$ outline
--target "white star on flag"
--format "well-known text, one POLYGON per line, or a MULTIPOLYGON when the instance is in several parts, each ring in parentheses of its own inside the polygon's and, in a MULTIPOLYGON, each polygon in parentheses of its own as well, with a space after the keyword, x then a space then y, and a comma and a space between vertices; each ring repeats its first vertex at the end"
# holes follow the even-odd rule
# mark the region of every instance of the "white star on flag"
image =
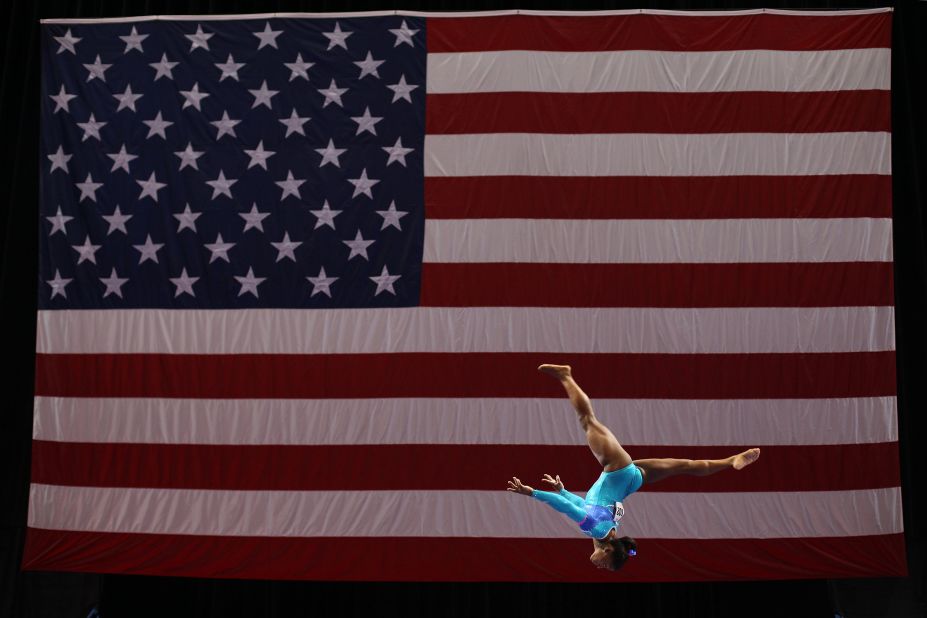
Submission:
POLYGON ((393 147, 382 147, 382 149, 390 155, 386 165, 388 166, 394 162, 399 162, 404 168, 406 165, 405 156, 415 150, 412 148, 404 148, 402 145, 400 136, 393 147))
POLYGON ((72 248, 80 254, 78 265, 85 261, 89 261, 96 265, 95 253, 102 245, 93 245, 87 235, 84 245, 72 245, 72 248))
POLYGON ((355 186, 355 189, 352 198, 357 196, 362 193, 373 199, 371 187, 381 181, 377 179, 369 179, 366 174, 366 169, 364 168, 360 177, 355 179, 348 179, 349 182, 355 186))
POLYGON ((231 199, 232 197, 230 190, 230 187, 238 181, 237 179, 226 179, 222 170, 220 171, 217 179, 212 181, 206 181, 206 183, 213 187, 213 193, 211 199, 215 199, 220 195, 225 195, 231 199))
POLYGON ((176 278, 170 278, 170 280, 176 287, 175 294, 175 298, 179 296, 180 294, 185 293, 195 297, 195 294, 193 290, 193 285, 200 277, 189 277, 185 267, 182 270, 181 276, 176 278))
POLYGON ((139 264, 143 264, 147 259, 159 264, 159 260, 156 252, 165 245, 162 243, 153 243, 150 234, 147 235, 145 244, 141 245, 133 245, 133 247, 141 253, 139 264))
POLYGON ((404 99, 410 103, 412 102, 410 95, 411 91, 419 87, 418 85, 411 85, 406 83, 404 73, 400 78, 399 83, 386 86, 395 93, 391 102, 394 103, 400 99, 404 99))
POLYGON ((378 67, 386 61, 382 60, 374 60, 371 53, 369 50, 364 61, 357 61, 353 62, 362 70, 358 78, 359 80, 368 75, 372 75, 377 78, 380 77, 377 70, 378 67))
POLYGON ((123 144, 119 152, 112 154, 107 153, 107 156, 111 158, 114 162, 110 172, 114 172, 118 169, 123 169, 126 173, 130 173, 129 164, 132 160, 138 158, 138 155, 133 155, 126 152, 125 144, 123 144))
POLYGON ((321 149, 315 149, 315 151, 322 155, 322 160, 320 164, 320 168, 323 167, 326 163, 330 163, 340 168, 340 162, 338 157, 348 149, 339 149, 334 146, 332 139, 329 139, 328 147, 321 149))
POLYGON ((173 125, 174 123, 170 121, 164 121, 162 118, 162 113, 159 111, 153 120, 142 121, 149 127, 149 132, 146 139, 150 138, 154 135, 158 135, 166 140, 166 134, 165 129, 169 126, 173 125))
POLYGON ((73 155, 64 153, 63 148, 60 144, 55 154, 45 156, 52 162, 52 166, 50 170, 50 173, 55 171, 56 169, 60 169, 67 173, 67 164, 73 155))
POLYGON ((248 169, 255 166, 260 166, 267 170, 267 159, 276 153, 273 151, 266 151, 263 147, 263 140, 261 140, 255 150, 243 150, 250 158, 248 169))
POLYGON ((198 24, 196 34, 189 34, 183 35, 191 41, 191 47, 190 52, 192 53, 197 48, 202 48, 209 52, 208 39, 215 35, 212 33, 203 33, 201 25, 198 24))
POLYGON ((331 298, 330 285, 339 278, 337 277, 328 277, 323 266, 321 268, 317 277, 305 277, 313 284, 313 290, 310 295, 310 297, 314 296, 319 293, 322 293, 331 298))
POLYGON ((251 228, 257 229, 263 233, 263 219, 271 215, 268 213, 263 213, 259 212, 255 203, 253 203, 251 211, 248 213, 239 213, 239 216, 243 218, 246 223, 243 232, 247 232, 251 228))
POLYGON ((230 119, 227 111, 223 111, 223 118, 217 121, 212 121, 209 123, 217 127, 217 135, 215 139, 218 141, 222 136, 227 134, 237 138, 234 127, 242 121, 238 120, 230 119))
POLYGON ((369 258, 367 254, 367 248, 376 241, 372 240, 364 240, 359 229, 354 240, 346 241, 341 241, 351 249, 350 253, 347 259, 349 260, 356 256, 360 256, 369 261, 369 258))
POLYGON ((312 67, 315 63, 303 61, 301 53, 298 53, 297 58, 293 63, 284 63, 291 71, 290 82, 299 77, 309 81, 307 70, 312 67))
POLYGON ((71 34, 71 30, 69 28, 63 37, 52 37, 60 44, 56 54, 59 54, 66 50, 76 55, 75 44, 81 40, 81 38, 75 37, 71 34))
POLYGON ((377 290, 376 288, 375 296, 379 295, 382 291, 387 291, 394 295, 396 294, 393 285, 402 275, 391 275, 389 274, 386 266, 384 265, 380 275, 373 277, 375 276, 368 277, 377 284, 377 290))
POLYGON ((276 184, 284 191, 280 199, 281 201, 290 195, 294 196, 298 199, 302 199, 298 188, 306 181, 303 179, 295 179, 291 171, 288 171, 287 179, 284 181, 276 181, 276 184))
POLYGON ((78 123, 76 124, 84 130, 84 134, 81 141, 85 141, 91 137, 94 137, 99 140, 102 141, 99 130, 108 123, 106 122, 99 122, 95 120, 95 115, 91 112, 89 121, 85 123, 78 123))
POLYGON ((160 61, 156 63, 149 63, 149 65, 156 70, 156 74, 153 81, 156 81, 163 77, 173 80, 172 69, 180 62, 169 62, 165 53, 163 53, 160 61))
POLYGON ((278 50, 276 39, 283 31, 282 30, 278 31, 271 30, 269 22, 266 22, 264 32, 253 32, 252 34, 260 39, 260 44, 257 50, 259 50, 266 46, 270 46, 278 50))
POLYGON ((188 142, 188 145, 186 149, 182 151, 177 151, 173 153, 180 158, 181 162, 179 170, 183 170, 185 167, 189 166, 198 171, 197 159, 204 154, 204 151, 195 151, 192 146, 192 142, 188 142))
POLYGON ((238 70, 246 64, 244 63, 236 63, 231 53, 229 53, 226 63, 214 63, 216 67, 220 69, 222 73, 219 79, 220 82, 229 77, 233 78, 234 80, 239 81, 238 70))
POLYGON ((396 47, 403 43, 406 43, 411 46, 414 47, 412 36, 418 32, 418 29, 409 29, 405 20, 403 20, 399 29, 390 29, 389 31, 396 36, 394 47, 396 47))
POLYGON ((95 192, 104 184, 94 182, 89 171, 86 180, 81 183, 75 183, 81 192, 79 202, 87 198, 96 203, 96 197, 95 192))
POLYGON ((117 109, 117 113, 123 109, 129 109, 134 112, 136 112, 135 103, 138 99, 142 98, 143 94, 134 94, 131 89, 131 85, 127 85, 125 91, 121 94, 113 94, 112 96, 119 101, 119 105, 117 109))
POLYGON ((185 101, 182 107, 184 109, 192 105, 197 111, 201 111, 200 102, 205 98, 209 96, 209 93, 201 92, 199 91, 198 82, 195 82, 192 89, 187 91, 179 91, 182 96, 184 97, 185 101))
POLYGON ((326 199, 323 204, 323 208, 320 210, 310 210, 310 213, 317 217, 317 220, 313 229, 317 229, 325 224, 335 230, 334 219, 335 217, 343 211, 330 209, 329 203, 326 199))
POLYGON ((152 172, 148 180, 144 181, 140 180, 136 180, 137 184, 143 189, 138 199, 141 200, 147 196, 152 198, 156 203, 158 200, 157 192, 161 189, 166 186, 166 183, 161 183, 156 180, 155 172, 152 172))
POLYGON ((69 278, 61 278, 58 268, 55 271, 55 277, 51 280, 46 281, 52 288, 51 298, 54 299, 56 295, 60 294, 62 297, 67 298, 66 293, 65 286, 73 280, 69 278))
POLYGON ((248 272, 246 277, 235 276, 236 280, 238 280, 242 287, 237 296, 241 296, 247 292, 252 293, 258 299, 258 293, 257 286, 267 278, 258 278, 254 276, 253 269, 249 267, 248 272))
POLYGON ((254 90, 249 89, 249 92, 256 98, 252 105, 252 110, 260 105, 265 105, 268 109, 272 109, 271 98, 280 92, 279 91, 273 90, 269 90, 267 87, 267 81, 263 80, 262 84, 260 89, 254 90))
POLYGON ((330 51, 334 46, 339 46, 347 50, 346 38, 354 32, 343 32, 340 28, 340 24, 336 21, 333 32, 323 33, 322 34, 329 39, 329 44, 326 51, 330 51))
POLYGON ((134 216, 132 215, 122 215, 119 205, 116 205, 115 209, 112 215, 103 215, 103 219, 109 224, 109 228, 107 232, 107 236, 118 230, 127 235, 126 222, 134 216))
POLYGON ((279 119, 279 122, 283 124, 287 127, 285 138, 289 137, 293 133, 298 133, 305 136, 303 125, 312 118, 308 117, 299 117, 295 109, 293 109, 290 117, 286 119, 279 119))
POLYGON ((59 231, 67 237, 66 225, 73 217, 63 215, 59 205, 55 216, 46 216, 45 218, 52 223, 52 228, 48 235, 50 236, 59 231))
POLYGON ((191 211, 189 204, 186 204, 183 213, 179 214, 175 214, 172 216, 179 221, 178 229, 178 233, 184 229, 189 229, 195 232, 197 231, 196 226, 196 219, 200 217, 202 213, 195 213, 191 211))
POLYGON ((276 262, 278 262, 285 258, 289 258, 295 262, 297 262, 294 252, 296 248, 303 244, 302 242, 297 242, 291 241, 287 232, 286 232, 282 241, 280 242, 270 242, 278 251, 276 262))
POLYGON ((128 278, 119 278, 115 268, 112 268, 110 277, 106 278, 100 277, 100 280, 106 287, 103 297, 106 298, 111 294, 115 294, 121 298, 123 298, 121 290, 121 286, 125 284, 128 280, 128 278))
POLYGON ((211 252, 210 264, 217 259, 223 259, 229 263, 231 262, 227 252, 237 243, 229 243, 224 241, 220 233, 218 233, 216 243, 207 243, 203 245, 211 252))
POLYGON ((376 135, 375 125, 383 119, 383 117, 374 117, 370 115, 369 105, 368 107, 366 107, 363 116, 353 117, 352 118, 358 125, 356 135, 360 135, 363 131, 367 131, 374 135, 376 135))
POLYGON ((56 103, 56 107, 53 113, 57 113, 58 111, 63 110, 68 113, 70 113, 68 105, 71 99, 77 98, 77 95, 68 94, 65 89, 64 85, 62 85, 58 95, 47 95, 56 103))
POLYGON ((111 64, 105 64, 101 62, 100 56, 98 53, 96 56, 95 62, 91 64, 82 64, 87 69, 89 73, 86 81, 89 82, 95 79, 99 79, 105 83, 105 71, 113 65, 111 64))
POLYGON ((126 47, 122 54, 126 54, 131 50, 136 49, 140 52, 144 53, 141 43, 150 35, 146 34, 139 34, 135 26, 133 26, 129 35, 121 35, 118 37, 126 43, 126 47))
POLYGON ((400 219, 409 213, 406 211, 398 211, 395 205, 395 201, 391 201, 389 208, 384 211, 376 211, 377 214, 384 218, 381 228, 382 230, 389 226, 392 226, 401 231, 401 227, 399 221, 400 219))
POLYGON ((341 99, 341 95, 348 91, 348 88, 338 88, 334 79, 332 79, 329 87, 325 89, 317 89, 325 98, 323 104, 323 108, 332 102, 336 103, 339 106, 344 107, 341 99))

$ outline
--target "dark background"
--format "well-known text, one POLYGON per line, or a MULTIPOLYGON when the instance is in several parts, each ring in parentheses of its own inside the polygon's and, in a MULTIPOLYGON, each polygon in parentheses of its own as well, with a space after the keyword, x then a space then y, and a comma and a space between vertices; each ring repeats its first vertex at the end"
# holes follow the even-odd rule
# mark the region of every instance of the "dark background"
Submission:
POLYGON ((0 9, 0 134, 7 156, 0 160, 0 323, 6 362, 0 372, 0 474, 0 618, 16 616, 85 617, 96 607, 104 618, 147 616, 188 616, 231 617, 382 614, 392 611, 404 616, 532 615, 599 614, 648 617, 743 616, 926 616, 924 561, 924 465, 917 465, 927 400, 927 225, 925 211, 927 107, 927 2, 763 2, 656 2, 542 3, 445 0, 429 3, 411 0, 373 4, 370 0, 273 1, 259 2, 199 0, 175 1, 55 1, 42 3, 8 0, 0 9), (19 571, 27 512, 33 395, 38 243, 39 20, 45 18, 87 18, 161 14, 236 14, 270 12, 337 12, 394 9, 430 11, 523 9, 556 10, 646 8, 679 10, 768 8, 837 9, 873 7, 895 5, 892 51, 893 170, 895 282, 900 462, 909 571, 908 578, 705 583, 615 584, 402 584, 210 580, 19 571))

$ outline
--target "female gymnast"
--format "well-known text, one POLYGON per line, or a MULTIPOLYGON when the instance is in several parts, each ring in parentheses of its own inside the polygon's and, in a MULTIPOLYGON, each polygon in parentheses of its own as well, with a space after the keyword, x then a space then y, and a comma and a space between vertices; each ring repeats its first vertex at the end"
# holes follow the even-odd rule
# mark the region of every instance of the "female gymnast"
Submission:
POLYGON ((637 542, 629 536, 619 537, 617 533, 625 509, 621 501, 641 487, 644 482, 653 483, 677 475, 707 476, 728 468, 739 470, 756 461, 760 455, 760 448, 754 448, 722 460, 648 459, 632 460, 609 429, 596 418, 589 399, 573 379, 570 365, 539 365, 538 370, 558 379, 563 386, 577 414, 590 448, 604 470, 587 493, 585 500, 565 490, 558 474, 554 479, 546 473, 542 481, 552 486, 554 491, 537 491, 523 484, 514 476, 507 490, 536 498, 577 521, 582 532, 593 539, 594 550, 589 559, 596 567, 614 571, 622 567, 630 555, 636 555, 637 542))

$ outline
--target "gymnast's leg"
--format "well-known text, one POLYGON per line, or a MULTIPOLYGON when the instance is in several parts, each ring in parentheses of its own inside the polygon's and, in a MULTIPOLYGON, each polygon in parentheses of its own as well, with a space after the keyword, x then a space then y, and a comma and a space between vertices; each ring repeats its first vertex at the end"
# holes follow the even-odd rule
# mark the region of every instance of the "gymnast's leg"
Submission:
POLYGON ((645 483, 654 483, 674 476, 681 475, 708 476, 729 468, 740 470, 756 461, 760 455, 760 448, 753 448, 736 455, 717 460, 661 459, 647 459, 635 460, 634 462, 642 471, 645 483))
POLYGON ((589 399, 573 379, 570 366, 543 364, 538 367, 539 371, 547 374, 559 380, 563 386, 578 416, 579 421, 586 435, 588 445, 606 472, 611 472, 626 467, 632 463, 632 459, 620 444, 610 430, 599 421, 596 417, 589 399))

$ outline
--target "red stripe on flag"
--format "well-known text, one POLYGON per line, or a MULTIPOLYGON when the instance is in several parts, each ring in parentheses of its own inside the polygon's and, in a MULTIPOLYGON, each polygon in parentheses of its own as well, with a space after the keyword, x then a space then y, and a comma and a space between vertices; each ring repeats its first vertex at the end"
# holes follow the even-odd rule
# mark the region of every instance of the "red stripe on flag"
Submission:
POLYGON ((563 397, 562 391, 553 380, 539 380, 535 368, 543 362, 569 362, 589 393, 596 397, 625 398, 764 398, 861 397, 896 395, 895 352, 758 354, 668 354, 430 353, 298 355, 232 355, 98 354, 94 355, 36 354, 36 396, 77 397, 286 398, 449 397, 563 397))
POLYGON ((681 264, 553 264, 485 263, 424 263, 420 305, 436 307, 497 306, 574 307, 775 307, 893 306, 893 264, 883 262, 854 262, 847 263, 681 264))
POLYGON ((428 134, 532 133, 574 134, 595 133, 739 133, 762 132, 808 133, 858 131, 891 131, 890 91, 860 90, 829 92, 755 92, 667 93, 644 92, 572 93, 514 92, 457 94, 429 94, 427 98, 426 129, 428 134))
POLYGON ((814 175, 810 176, 637 177, 553 177, 531 176, 431 177, 425 178, 425 200, 427 217, 433 219, 493 218, 571 219, 712 219, 735 218, 813 218, 892 217, 891 175, 814 175))
POLYGON ((849 48, 891 47, 891 12, 873 14, 825 16, 764 14, 720 16, 633 14, 629 15, 557 16, 514 15, 491 17, 430 18, 428 22, 428 52, 435 53, 509 50, 576 51, 659 50, 689 52, 757 49, 780 50, 829 50, 849 48))
POLYGON ((600 570, 590 564, 588 539, 455 538, 344 538, 236 537, 75 532, 28 528, 23 559, 23 569, 226 578, 271 579, 320 579, 342 581, 513 581, 590 582, 691 581, 694 573, 704 580, 907 576, 903 534, 856 537, 741 539, 638 539, 638 552, 618 574, 600 570))
MULTIPOLYGON (((104 444, 66 443, 35 440, 32 451, 32 482, 53 485, 104 487, 138 487, 180 489, 314 491, 451 490, 502 490, 511 475, 519 476, 538 489, 545 489, 538 479, 553 470, 568 482, 570 491, 584 492, 602 472, 587 446, 533 445, 305 445, 104 444)), ((721 473, 707 477, 686 476, 644 486, 644 491, 673 492, 737 492, 834 491, 895 487, 900 485, 897 442, 866 444, 781 446, 763 446, 763 455, 750 469, 750 474, 721 473)), ((624 444, 634 459, 660 458, 722 459, 756 445, 698 447, 688 446, 643 446, 624 444)))

